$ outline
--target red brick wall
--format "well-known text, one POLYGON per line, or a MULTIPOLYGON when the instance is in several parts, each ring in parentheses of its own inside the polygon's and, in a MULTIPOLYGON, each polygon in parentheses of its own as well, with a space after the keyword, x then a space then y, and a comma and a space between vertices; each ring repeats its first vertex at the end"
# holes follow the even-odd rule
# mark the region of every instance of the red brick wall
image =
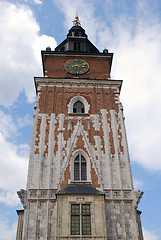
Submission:
MULTIPOLYGON (((98 114, 101 116, 100 109, 107 109, 108 115, 107 114, 108 120, 107 120, 109 127, 109 132, 110 148, 111 154, 115 153, 114 143, 110 115, 110 110, 113 109, 116 111, 116 117, 118 120, 118 93, 117 89, 105 88, 87 87, 89 88, 70 87, 42 86, 39 90, 39 97, 38 101, 39 105, 39 113, 46 113, 49 117, 53 112, 57 115, 63 113, 67 116, 69 116, 68 111, 68 105, 71 99, 75 96, 79 95, 85 98, 90 106, 89 114, 98 114)), ((87 137, 89 142, 93 147, 96 151, 95 141, 94 136, 100 136, 102 149, 101 150, 105 153, 104 142, 104 137, 102 121, 99 120, 100 127, 99 131, 95 130, 93 123, 90 119, 82 118, 81 122, 84 130, 88 133, 87 137), (88 122, 90 122, 90 129, 88 129, 88 122)), ((66 143, 62 150, 66 153, 63 159, 67 157, 66 149, 67 145, 68 138, 73 134, 74 127, 77 123, 78 119, 70 119, 71 125, 72 126, 70 130, 68 130, 68 119, 64 119, 63 131, 59 130, 59 121, 56 122, 55 129, 55 146, 53 150, 55 156, 58 150, 59 141, 58 143, 58 133, 63 132, 63 138, 66 143)), ((68 186, 69 182, 68 180, 71 178, 70 167, 70 159, 64 172, 60 187, 62 189, 68 186)), ((77 141, 71 153, 77 149, 81 149, 87 153, 90 159, 91 157, 88 153, 86 149, 84 140, 80 134, 77 138, 77 141)), ((91 173, 92 185, 95 187, 100 187, 100 185, 96 170, 91 159, 91 173)), ((44 154, 48 155, 49 127, 49 121, 47 118, 46 123, 45 149, 44 154)), ((37 131, 37 139, 35 143, 36 147, 35 154, 39 154, 39 140, 40 128, 41 120, 38 120, 37 131)), ((123 148, 121 144, 122 137, 121 128, 118 124, 118 133, 119 139, 120 151, 123 152, 123 148)), ((98 161, 98 156, 96 156, 96 161, 98 161)))
POLYGON ((110 78, 110 69, 109 58, 101 57, 96 57, 96 58, 80 56, 79 57, 67 56, 66 57, 58 56, 54 57, 54 55, 50 55, 46 56, 45 64, 45 68, 46 74, 48 77, 59 78, 63 78, 67 77, 68 78, 72 78, 76 76, 68 73, 67 74, 64 67, 65 63, 69 60, 78 58, 79 59, 85 60, 89 65, 89 71, 86 73, 82 75, 79 75, 79 78, 101 79, 106 79, 110 78))
MULTIPOLYGON (((38 88, 38 92, 39 100, 38 98, 39 112, 40 114, 44 113, 49 116, 53 113, 57 115, 62 113, 66 116, 69 116, 68 110, 68 106, 71 99, 76 96, 81 96, 86 99, 90 107, 88 114, 98 114, 101 116, 101 109, 106 109, 108 113, 108 119, 110 147, 111 153, 114 154, 115 152, 113 135, 110 117, 110 110, 113 109, 118 113, 118 89, 98 87, 75 87, 77 86, 65 87, 51 86, 45 85, 38 88)), ((72 78, 77 80, 76 76, 71 74, 67 73, 64 67, 65 63, 69 60, 78 58, 86 61, 89 65, 89 71, 83 75, 79 75, 79 78, 84 78, 90 81, 90 79, 107 80, 110 76, 110 58, 103 56, 78 56, 80 57, 70 56, 46 55, 45 58, 45 73, 48 77, 61 79, 62 78, 72 78)), ((105 154, 104 131, 101 118, 99 121, 100 127, 99 131, 96 130, 91 119, 82 118, 81 123, 87 134, 86 136, 89 142, 97 152, 94 136, 100 136, 101 151, 105 154), (88 122, 90 122, 90 129, 88 129, 88 122)), ((59 146, 58 137, 59 133, 62 132, 63 136, 64 146, 62 150, 64 152, 63 161, 67 158, 67 154, 66 149, 68 140, 73 133, 75 124, 76 125, 79 120, 70 118, 71 129, 69 131, 68 127, 69 119, 64 119, 63 130, 59 130, 59 120, 56 121, 55 128, 55 146, 53 150, 53 154, 56 155, 58 150, 58 144, 59 146)), ((90 164, 92 185, 95 187, 101 187, 95 166, 85 146, 85 141, 82 135, 79 135, 73 148, 71 154, 78 149, 82 149, 89 156, 90 164)), ((69 157, 68 163, 62 177, 60 187, 62 189, 68 186, 71 177, 70 168, 71 161, 69 157)), ((48 155, 49 127, 49 121, 47 118, 46 122, 45 143, 45 149, 44 154, 48 155)), ((38 120, 36 140, 35 145, 36 145, 35 154, 39 154, 39 138, 41 121, 38 120)), ((122 135, 120 127, 118 125, 118 131, 120 150, 123 151, 121 144, 122 135)), ((96 156, 96 161, 99 161, 97 154, 96 156)), ((118 114, 116 114, 116 118, 118 118, 118 114)))
POLYGON ((45 113, 49 115, 51 115, 51 113, 59 114, 63 113, 68 116, 68 105, 71 99, 75 96, 79 95, 85 98, 90 106, 89 114, 101 114, 99 109, 105 109, 109 110, 114 109, 118 112, 118 105, 115 101, 115 95, 117 94, 114 89, 92 88, 85 88, 73 87, 75 88, 67 87, 52 87, 44 86, 37 92, 40 92, 39 96, 39 109, 40 109, 39 113, 45 113))

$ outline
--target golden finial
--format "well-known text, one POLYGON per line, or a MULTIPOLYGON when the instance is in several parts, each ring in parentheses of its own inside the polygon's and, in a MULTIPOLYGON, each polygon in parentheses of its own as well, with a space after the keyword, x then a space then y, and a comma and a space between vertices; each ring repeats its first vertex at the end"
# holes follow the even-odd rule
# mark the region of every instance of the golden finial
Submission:
POLYGON ((80 22, 78 15, 76 14, 74 22, 73 20, 73 25, 76 26, 80 26, 81 25, 80 22))

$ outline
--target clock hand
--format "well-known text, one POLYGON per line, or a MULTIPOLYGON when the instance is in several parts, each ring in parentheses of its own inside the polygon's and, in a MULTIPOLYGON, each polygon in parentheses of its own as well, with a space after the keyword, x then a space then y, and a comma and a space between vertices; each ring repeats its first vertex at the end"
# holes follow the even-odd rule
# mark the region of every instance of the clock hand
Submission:
POLYGON ((77 64, 76 64, 72 67, 77 68, 81 67, 77 64))

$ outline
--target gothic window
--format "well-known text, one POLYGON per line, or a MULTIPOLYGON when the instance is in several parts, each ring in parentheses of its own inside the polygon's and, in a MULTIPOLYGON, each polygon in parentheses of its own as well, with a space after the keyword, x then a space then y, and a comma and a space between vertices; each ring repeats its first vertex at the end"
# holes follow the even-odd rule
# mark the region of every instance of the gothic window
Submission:
POLYGON ((74 50, 79 51, 80 49, 80 43, 79 42, 75 42, 74 45, 74 50))
POLYGON ((68 108, 68 113, 71 114, 75 113, 78 114, 85 114, 83 113, 88 114, 89 112, 90 106, 86 99, 84 97, 80 96, 76 96, 72 98, 69 103, 68 108))
POLYGON ((71 204, 71 235, 91 235, 91 219, 90 208, 90 204, 71 204))
POLYGON ((80 154, 78 154, 74 161, 74 180, 77 181, 86 181, 87 179, 87 168, 86 159, 80 154))
POLYGON ((73 113, 84 113, 84 104, 80 101, 79 101, 75 102, 75 104, 73 106, 73 113))

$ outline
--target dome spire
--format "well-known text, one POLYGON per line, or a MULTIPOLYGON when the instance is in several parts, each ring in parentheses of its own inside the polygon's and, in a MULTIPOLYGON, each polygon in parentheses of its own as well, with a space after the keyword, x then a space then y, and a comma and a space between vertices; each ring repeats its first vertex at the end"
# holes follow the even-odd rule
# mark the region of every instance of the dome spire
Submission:
POLYGON ((73 22, 73 26, 81 26, 80 21, 77 13, 73 22))

